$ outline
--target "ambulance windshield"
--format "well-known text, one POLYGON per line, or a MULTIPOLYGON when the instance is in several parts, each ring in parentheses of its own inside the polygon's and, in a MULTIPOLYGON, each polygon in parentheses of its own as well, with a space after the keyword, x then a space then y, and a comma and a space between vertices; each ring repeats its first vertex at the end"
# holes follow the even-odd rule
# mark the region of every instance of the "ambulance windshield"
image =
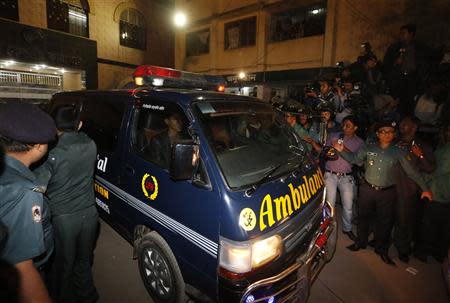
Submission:
POLYGON ((230 188, 235 189, 241 189, 258 183, 262 178, 268 181, 295 169, 305 157, 304 147, 290 127, 284 122, 283 115, 277 112, 268 104, 254 102, 236 101, 215 101, 207 102, 203 101, 194 104, 195 111, 199 117, 210 146, 214 152, 223 173, 230 188), (280 167, 267 178, 267 175, 275 167, 280 167))

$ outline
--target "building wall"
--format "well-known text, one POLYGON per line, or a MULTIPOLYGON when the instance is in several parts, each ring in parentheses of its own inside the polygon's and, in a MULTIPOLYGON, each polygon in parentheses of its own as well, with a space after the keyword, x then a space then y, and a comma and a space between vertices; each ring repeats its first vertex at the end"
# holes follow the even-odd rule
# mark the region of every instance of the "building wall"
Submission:
POLYGON ((399 29, 405 22, 405 18, 399 18, 405 7, 405 0, 392 1, 390 0, 373 0, 365 2, 354 0, 345 0, 343 1, 337 1, 336 10, 336 16, 335 28, 336 32, 335 45, 335 61, 355 61, 361 50, 361 44, 366 41, 370 42, 376 55, 382 59, 386 50, 391 43, 398 39, 399 29))
POLYGON ((176 8, 187 12, 190 23, 185 29, 176 32, 175 53, 175 68, 198 72, 205 72, 215 74, 230 74, 237 73, 241 70, 249 72, 328 67, 334 66, 337 61, 355 61, 361 50, 360 44, 365 41, 370 41, 374 48, 375 52, 381 56, 389 44, 397 38, 398 28, 406 19, 397 17, 404 11, 406 0, 393 1, 387 0, 371 0, 367 1, 349 0, 327 0, 327 6, 326 29, 324 34, 320 35, 272 43, 267 42, 271 11, 278 6, 295 5, 302 6, 317 2, 308 0, 286 1, 275 0, 267 1, 231 1, 219 0, 215 1, 195 0, 187 1, 177 0, 176 8), (256 45, 232 50, 224 50, 224 24, 231 21, 257 15, 257 30, 256 45), (210 45, 210 50, 209 54, 185 57, 185 34, 207 27, 211 28, 210 45))
POLYGON ((119 87, 123 87, 123 84, 126 84, 127 80, 132 80, 131 76, 135 68, 131 68, 99 63, 98 66, 99 74, 103 75, 99 79, 99 88, 104 89, 113 89, 119 87))
POLYGON ((174 39, 172 28, 168 16, 170 12, 168 8, 154 1, 142 0, 131 1, 113 0, 91 0, 90 29, 90 38, 96 40, 98 44, 98 58, 110 61, 117 61, 116 65, 103 63, 99 64, 99 88, 114 88, 125 79, 129 77, 134 69, 125 65, 120 65, 120 63, 125 63, 131 65, 136 65, 149 64, 162 66, 173 67, 174 53, 173 39, 174 39), (134 8, 144 15, 147 25, 147 50, 142 50, 121 46, 119 39, 119 27, 120 13, 127 8, 134 8))
POLYGON ((42 28, 47 28, 46 0, 37 0, 33 1, 27 0, 18 0, 19 18, 20 23, 42 28))
MULTIPOLYGON (((112 88, 123 79, 130 76, 135 66, 145 64, 174 67, 174 35, 170 17, 172 9, 162 1, 142 0, 90 0, 89 27, 89 39, 97 41, 98 75, 98 88, 112 88), (142 50, 121 46, 119 39, 119 23, 120 13, 127 8, 135 8, 145 17, 147 25, 147 50, 142 50)), ((46 0, 18 0, 19 10, 19 22, 28 25, 40 28, 47 28, 46 0)))

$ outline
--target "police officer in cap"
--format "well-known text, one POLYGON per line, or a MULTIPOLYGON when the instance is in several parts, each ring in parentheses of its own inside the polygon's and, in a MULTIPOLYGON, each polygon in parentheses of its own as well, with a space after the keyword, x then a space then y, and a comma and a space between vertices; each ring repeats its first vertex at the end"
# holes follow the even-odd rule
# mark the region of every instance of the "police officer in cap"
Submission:
POLYGON ((37 186, 35 175, 30 171, 29 166, 38 161, 47 153, 48 143, 54 139, 56 134, 55 125, 51 117, 32 104, 14 102, 0 103, 0 144, 5 152, 5 167, 3 172, 0 176, 0 219, 6 226, 8 230, 8 237, 5 247, 1 253, 0 258, 14 266, 18 273, 19 278, 18 289, 18 297, 21 302, 50 302, 49 295, 39 272, 38 268, 44 265, 53 249, 53 242, 50 222, 48 213, 41 188, 37 186))
POLYGON ((383 262, 390 265, 396 265, 388 255, 388 250, 390 243, 390 236, 394 218, 394 207, 396 199, 395 176, 395 166, 398 162, 409 177, 417 183, 422 190, 422 198, 428 198, 431 202, 432 194, 422 176, 414 169, 406 158, 407 154, 397 146, 392 143, 395 137, 395 122, 388 121, 384 121, 376 125, 377 143, 364 145, 357 153, 353 153, 345 151, 343 145, 337 141, 333 143, 333 147, 337 150, 344 159, 353 164, 364 164, 365 170, 364 174, 365 182, 362 182, 359 189, 359 214, 357 228, 357 238, 354 244, 347 247, 350 251, 356 251, 366 248, 368 241, 370 218, 371 214, 375 212, 375 252, 380 255, 383 262))

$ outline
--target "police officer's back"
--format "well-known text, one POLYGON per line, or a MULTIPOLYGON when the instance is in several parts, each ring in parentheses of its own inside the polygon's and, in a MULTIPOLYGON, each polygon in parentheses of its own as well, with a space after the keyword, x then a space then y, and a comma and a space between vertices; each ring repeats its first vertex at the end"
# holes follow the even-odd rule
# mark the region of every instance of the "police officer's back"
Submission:
POLYGON ((40 167, 36 169, 36 173, 42 185, 46 185, 52 217, 55 239, 55 272, 54 295, 57 302, 94 302, 99 298, 93 282, 91 267, 93 251, 98 229, 98 215, 95 205, 93 179, 96 157, 96 145, 87 135, 79 131, 82 124, 79 117, 79 111, 74 106, 62 106, 55 111, 54 117, 58 131, 58 143, 49 153, 47 160, 40 167))
POLYGON ((48 147, 47 143, 55 138, 55 127, 51 118, 35 106, 30 104, 14 102, 0 104, 0 144, 5 152, 4 170, 0 177, 0 218, 8 229, 8 237, 4 248, 0 254, 0 258, 14 267, 19 276, 18 295, 19 300, 27 302, 50 302, 46 288, 36 267, 42 264, 47 258, 52 249, 52 243, 50 222, 47 216, 42 192, 37 185, 35 175, 30 171, 29 166, 38 161, 46 154, 48 147), (41 258, 41 264, 33 263, 37 258, 41 258))

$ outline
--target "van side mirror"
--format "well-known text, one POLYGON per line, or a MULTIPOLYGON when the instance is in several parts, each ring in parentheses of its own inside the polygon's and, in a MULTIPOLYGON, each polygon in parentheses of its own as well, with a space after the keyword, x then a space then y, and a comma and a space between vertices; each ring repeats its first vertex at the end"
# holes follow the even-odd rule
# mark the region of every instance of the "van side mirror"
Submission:
POLYGON ((181 180, 186 180, 191 179, 192 175, 198 164, 199 160, 199 145, 195 144, 192 140, 181 140, 174 142, 171 153, 170 172, 170 176, 174 181, 181 180))

